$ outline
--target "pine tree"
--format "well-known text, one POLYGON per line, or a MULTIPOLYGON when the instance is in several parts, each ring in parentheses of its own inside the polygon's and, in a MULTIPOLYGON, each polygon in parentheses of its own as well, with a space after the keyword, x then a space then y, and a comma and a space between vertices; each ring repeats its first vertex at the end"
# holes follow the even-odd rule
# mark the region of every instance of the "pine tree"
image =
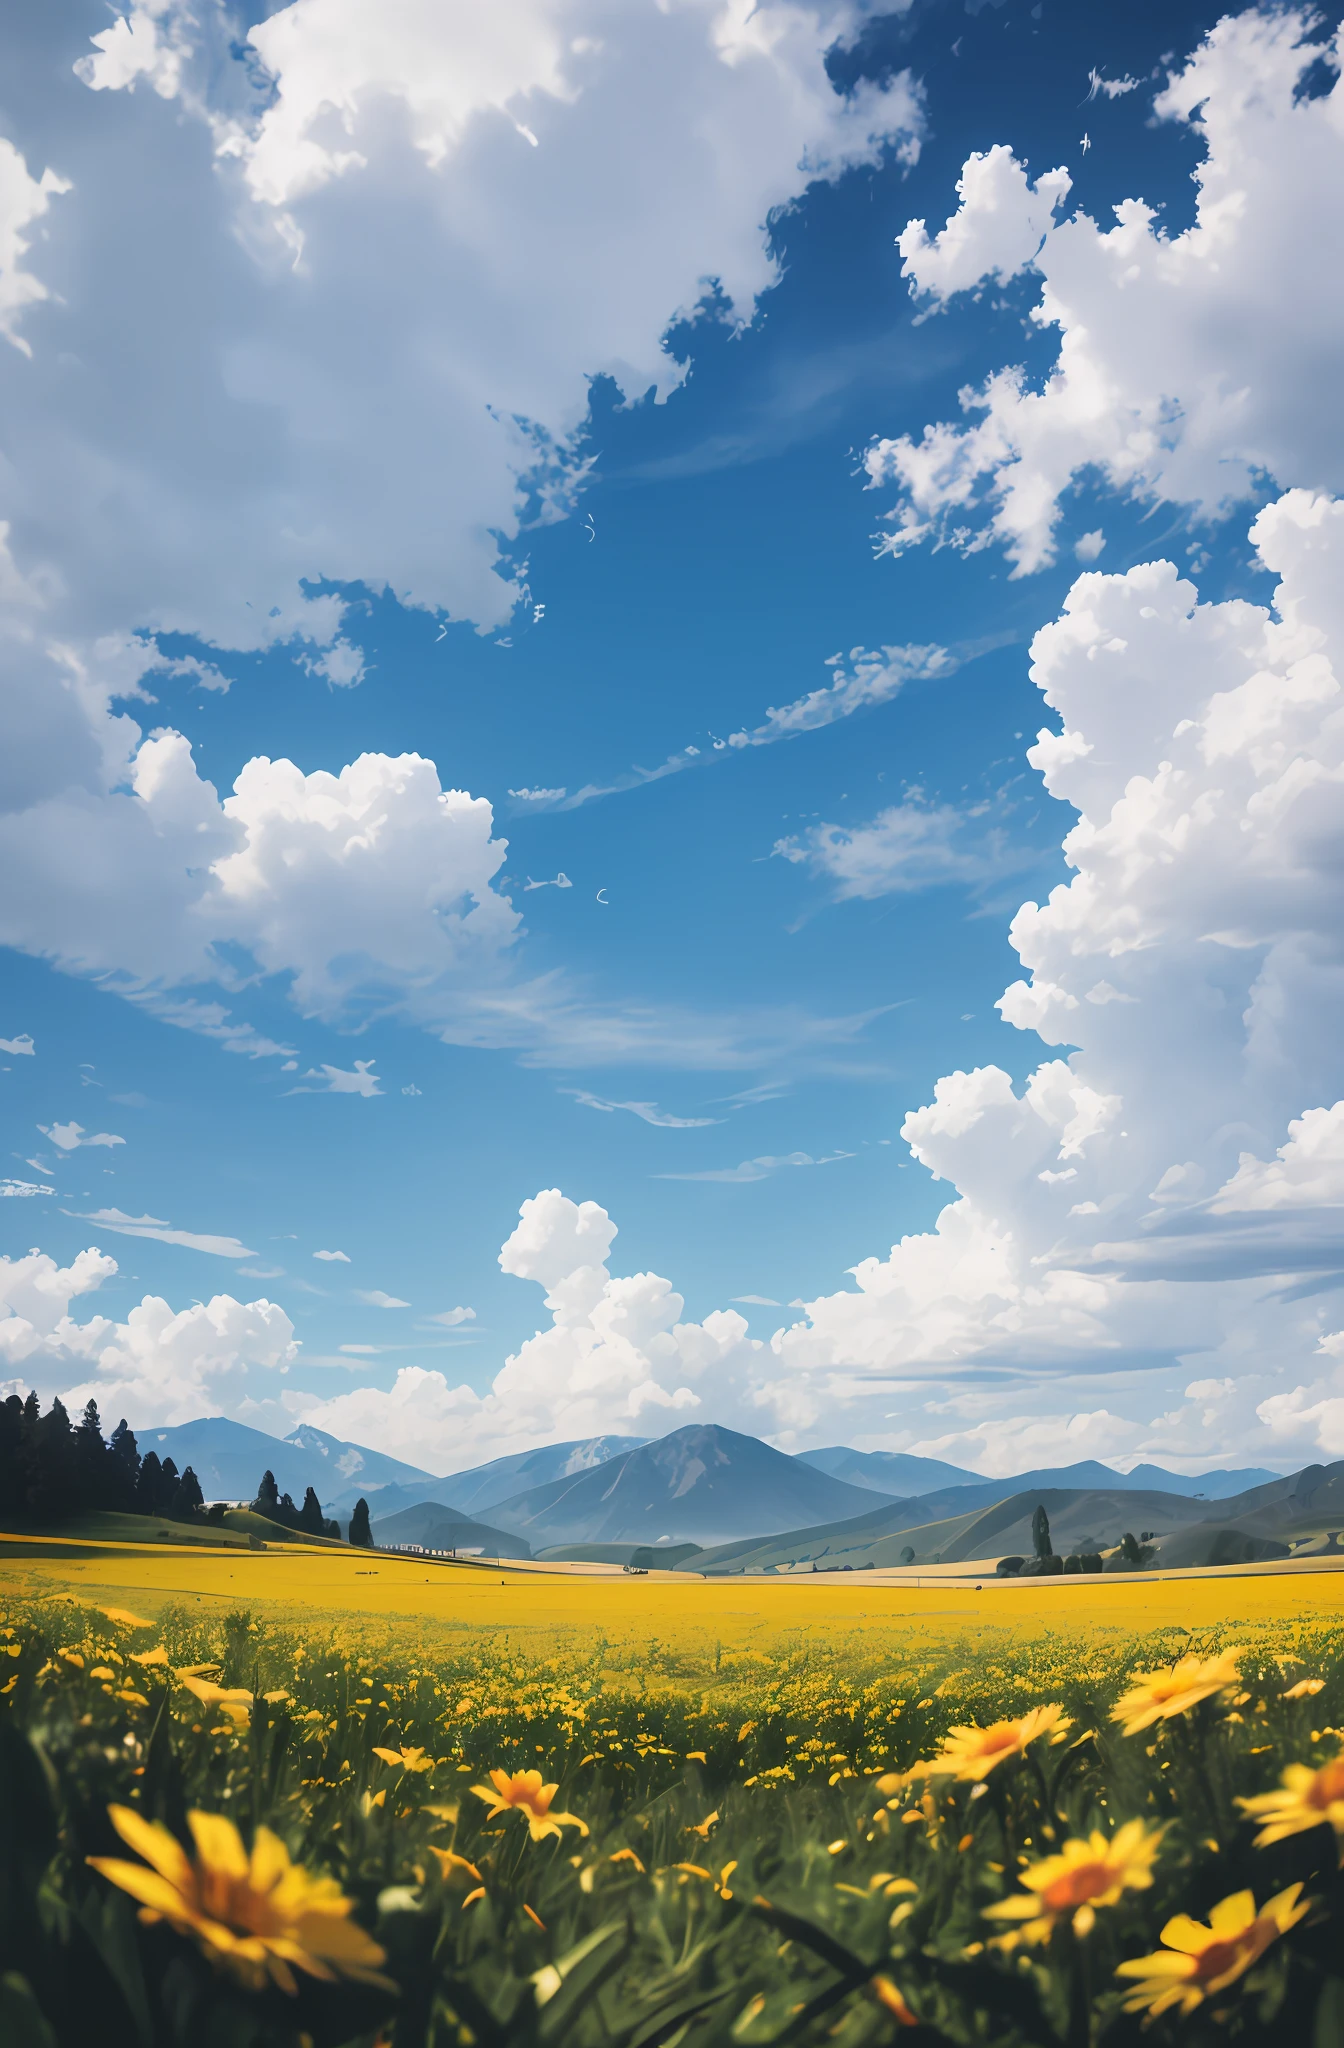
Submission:
POLYGON ((135 1436, 123 1417, 111 1435, 109 1450, 109 1491, 111 1495, 111 1505, 121 1512, 135 1511, 138 1475, 141 1463, 135 1436))
POLYGON ((302 1508, 299 1514, 299 1528, 306 1534, 321 1536, 324 1532, 324 1521, 320 1503, 313 1487, 309 1486, 306 1491, 302 1508))
POLYGON ((171 1509, 172 1518, 182 1523, 196 1519, 196 1512, 204 1507, 203 1494, 193 1469, 189 1464, 185 1469, 177 1485, 171 1509))
POLYGON ((158 1511, 158 1502, 162 1481, 162 1465, 156 1453, 150 1450, 140 1462, 135 1491, 135 1512, 147 1517, 155 1515, 158 1511))
POLYGON ((252 1505, 253 1511, 270 1519, 278 1519, 279 1497, 277 1483, 272 1472, 268 1469, 264 1472, 252 1505))
POLYGON ((349 1523, 348 1541, 352 1546, 370 1549, 375 1548, 371 1532, 369 1513, 367 1501, 361 1497, 356 1504, 349 1523))
POLYGON ((1032 1531, 1034 1553, 1038 1559, 1046 1559, 1053 1555, 1048 1518, 1044 1506, 1038 1504, 1033 1516, 1032 1531))

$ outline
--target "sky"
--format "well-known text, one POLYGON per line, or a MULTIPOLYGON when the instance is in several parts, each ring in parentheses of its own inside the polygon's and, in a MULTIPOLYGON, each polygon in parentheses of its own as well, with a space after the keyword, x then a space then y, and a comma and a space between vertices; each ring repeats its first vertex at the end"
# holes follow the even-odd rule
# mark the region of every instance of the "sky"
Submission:
POLYGON ((0 107, 0 1014, 0 1378, 149 1426, 223 1413, 280 1435, 305 1420, 442 1473, 551 1440, 719 1421, 793 1450, 836 1441, 940 1456, 993 1475, 1069 1460, 1293 1466, 1344 1455, 1344 1064, 1340 1043, 1344 425, 1337 400, 1344 119, 1333 19, 1296 10, 1024 0, 662 0, 296 0, 284 7, 59 1, 10 15, 0 107))

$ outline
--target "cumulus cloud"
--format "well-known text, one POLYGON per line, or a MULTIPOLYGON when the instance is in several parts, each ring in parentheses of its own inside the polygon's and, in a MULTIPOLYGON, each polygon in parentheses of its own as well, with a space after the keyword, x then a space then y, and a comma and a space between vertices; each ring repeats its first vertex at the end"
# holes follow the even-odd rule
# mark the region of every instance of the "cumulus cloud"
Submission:
POLYGON ((626 1424, 657 1435, 707 1410, 716 1419, 757 1417, 752 1378, 768 1355, 736 1311, 715 1311, 699 1323, 682 1322, 683 1300, 666 1279, 647 1273, 613 1279, 606 1265, 617 1228, 605 1210, 591 1201, 576 1203, 551 1188, 521 1205, 519 1225, 499 1253, 503 1271, 543 1286, 552 1321, 509 1358, 484 1396, 422 1367, 401 1367, 389 1392, 367 1385, 321 1403, 294 1393, 285 1402, 297 1418, 361 1443, 450 1469, 545 1441, 598 1434, 626 1424))
POLYGON ((98 1147, 111 1148, 126 1142, 123 1137, 109 1133, 87 1134, 79 1123, 73 1122, 38 1127, 41 1133, 46 1136, 63 1152, 69 1152, 82 1147, 98 1147))
POLYGON ((973 1424, 983 1421, 985 1376, 1006 1388, 995 1412, 1006 1426, 1030 1399, 1053 1408, 1074 1369, 1116 1374, 1106 1412, 1120 1415, 1109 1446, 1131 1456, 1188 1451, 1192 1429, 1213 1452, 1269 1445, 1276 1457, 1327 1447, 1336 1365, 1322 1301, 1344 1271, 1344 1062, 1335 1026, 1343 985, 1336 880, 1344 853, 1344 727, 1338 669, 1344 658, 1344 503, 1296 490, 1261 512, 1251 532, 1262 563, 1278 577, 1273 610, 1236 600, 1206 605, 1170 563, 1147 563, 1122 576, 1082 575, 1033 646, 1033 675, 1061 729, 1044 728, 1028 756, 1050 791, 1078 814, 1063 847, 1075 877, 1015 917, 1010 937, 1027 970, 998 1004, 1006 1021, 1061 1048, 1019 1087, 997 1066, 946 1075, 901 1130, 915 1158, 959 1191, 934 1228, 854 1267, 855 1290, 822 1297, 773 1342, 784 1381, 848 1399, 862 1416, 904 1382, 903 1447, 936 1440, 916 1422, 929 1386, 980 1377, 973 1424))
POLYGON ((930 239, 923 220, 910 220, 896 241, 913 294, 929 294, 941 306, 953 295, 992 280, 1003 283, 1033 262, 1071 188, 1071 178, 1063 168, 1043 173, 1032 183, 1008 147, 999 145, 968 158, 956 188, 961 204, 942 230, 930 239))
POLYGON ((235 1237, 190 1232, 175 1228, 163 1220, 146 1215, 135 1218, 115 1208, 102 1208, 90 1213, 79 1212, 79 1220, 90 1222, 119 1234, 155 1240, 231 1259, 257 1256, 235 1237))
MULTIPOLYGON (((176 732, 144 733, 129 712, 156 673, 219 690, 229 654, 287 647, 332 687, 360 679, 350 585, 493 629, 524 594, 506 547, 522 521, 563 517, 586 473, 578 447, 593 376, 610 376, 630 401, 671 395, 687 372, 663 338, 705 302, 708 318, 746 320, 780 273, 766 223, 814 183, 916 148, 923 114, 907 74, 837 93, 824 54, 862 15, 848 0, 766 0, 747 14, 718 0, 503 0, 489 11, 389 0, 372 39, 355 0, 293 0, 241 35, 227 10, 138 0, 86 42, 72 15, 43 13, 16 88, 50 171, 0 141, 0 329, 23 347, 0 351, 0 400, 10 421, 0 544, 0 662, 9 724, 0 751, 0 852, 8 876, 0 939, 159 1006, 189 983, 243 984, 247 968, 286 977, 303 1013, 355 1022, 370 1009, 397 1010, 457 1041, 607 1058, 686 1046, 691 1062, 714 1060, 724 1035, 683 1018, 603 1015, 553 979, 524 986, 509 968, 518 915, 492 884, 504 855, 485 802, 441 786, 431 762, 369 754, 332 776, 282 761, 250 761, 222 801, 176 732), (194 637, 199 653, 161 652, 160 633, 194 637)), ((282 1048, 180 1003, 176 1020, 255 1056, 282 1048)))
POLYGON ((299 1352, 291 1323, 281 1308, 265 1300, 244 1304, 225 1294, 177 1313, 160 1297, 146 1295, 122 1323, 99 1315, 79 1324, 70 1315, 71 1304, 117 1274, 116 1261, 91 1247, 64 1268, 38 1250, 19 1260, 0 1260, 0 1362, 23 1368, 23 1384, 59 1385, 68 1406, 79 1407, 91 1397, 112 1414, 126 1413, 139 1426, 184 1422, 236 1403, 252 1368, 284 1371, 299 1352), (85 1375, 69 1386, 72 1372, 85 1375))
POLYGON ((933 240, 913 221, 899 238, 907 277, 933 308, 962 291, 1033 268, 1043 281, 1033 320, 1060 336, 1057 362, 1038 391, 1019 367, 1005 367, 960 397, 971 423, 931 423, 922 435, 875 440, 866 457, 871 481, 898 490, 887 546, 895 551, 935 535, 972 549, 997 540, 1022 574, 1053 560, 1061 499, 1080 472, 1094 468, 1112 485, 1140 497, 1182 503, 1211 518, 1248 493, 1266 471, 1284 486, 1344 487, 1344 434, 1336 408, 1321 404, 1344 310, 1338 267, 1318 260, 1338 229, 1335 196, 1344 167, 1341 89, 1303 94, 1304 77, 1318 61, 1337 69, 1335 41, 1321 42, 1316 15, 1288 6, 1224 17, 1155 98, 1156 116, 1189 129, 1203 147, 1194 225, 1173 236, 1141 198, 1121 198, 1110 229, 1083 213, 1055 218, 1069 185, 1063 170, 1030 182, 1024 166, 1003 145, 970 160, 962 173, 960 209, 933 240))
POLYGON ((315 1250, 312 1256, 317 1260, 327 1262, 339 1262, 350 1263, 349 1255, 340 1250, 324 1249, 315 1250))

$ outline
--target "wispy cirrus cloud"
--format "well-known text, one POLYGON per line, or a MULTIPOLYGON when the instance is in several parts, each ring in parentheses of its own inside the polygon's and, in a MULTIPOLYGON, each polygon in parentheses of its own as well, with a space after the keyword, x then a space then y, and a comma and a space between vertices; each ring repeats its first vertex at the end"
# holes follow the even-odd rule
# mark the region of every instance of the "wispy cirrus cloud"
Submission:
POLYGON ((115 1208, 103 1208, 92 1212, 63 1211, 63 1213, 119 1234, 171 1244, 225 1258, 234 1259, 258 1256, 253 1250, 230 1236, 180 1230, 163 1220, 147 1215, 133 1217, 115 1208))
POLYGON ((821 1166, 854 1156, 847 1152, 836 1152, 818 1159, 800 1150, 786 1155, 766 1155, 740 1162, 736 1167, 676 1173, 665 1172, 652 1176, 657 1179, 742 1184, 764 1180, 785 1167, 806 1167, 821 1166))
POLYGON ((711 1117, 680 1117, 661 1111, 655 1103, 609 1100, 576 1088, 566 1088, 559 1091, 575 1098, 581 1105, 603 1113, 627 1112, 656 1127, 681 1129, 702 1128, 722 1123, 727 1119, 711 1117))

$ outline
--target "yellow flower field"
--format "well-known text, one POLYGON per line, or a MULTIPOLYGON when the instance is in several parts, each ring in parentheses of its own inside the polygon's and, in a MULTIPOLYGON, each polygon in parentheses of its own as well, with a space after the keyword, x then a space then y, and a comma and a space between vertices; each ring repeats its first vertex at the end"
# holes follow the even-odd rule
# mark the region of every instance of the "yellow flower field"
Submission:
POLYGON ((383 1554, 277 1546, 260 1553, 28 1539, 0 1542, 0 1821, 0 1992, 0 2040, 32 2048, 414 2048, 870 2048, 908 2036, 911 2048, 1278 2048, 1343 2040, 1344 1574, 1277 1572, 1097 1584, 642 1578, 417 1563, 383 1554))
POLYGON ((203 1608, 262 1607, 280 1617, 402 1618, 427 1638, 468 1629, 506 1633, 513 1644, 553 1647, 600 1632, 612 1646, 633 1649, 654 1638, 666 1648, 695 1652, 706 1644, 771 1652, 802 1636, 815 1643, 868 1639, 873 1652, 890 1630, 930 1651, 967 1634, 1020 1641, 1058 1632, 1131 1638, 1159 1629, 1260 1626, 1344 1617, 1344 1572, 1219 1573, 1176 1579, 1124 1579, 1098 1586, 1048 1580, 1013 1583, 943 1579, 917 1587, 889 1580, 739 1579, 624 1578, 423 1563, 387 1555, 276 1547, 262 1554, 157 1545, 129 1547, 0 1539, 0 1596, 73 1594, 82 1599, 120 1600, 149 1614, 166 1602, 200 1602, 203 1608))

